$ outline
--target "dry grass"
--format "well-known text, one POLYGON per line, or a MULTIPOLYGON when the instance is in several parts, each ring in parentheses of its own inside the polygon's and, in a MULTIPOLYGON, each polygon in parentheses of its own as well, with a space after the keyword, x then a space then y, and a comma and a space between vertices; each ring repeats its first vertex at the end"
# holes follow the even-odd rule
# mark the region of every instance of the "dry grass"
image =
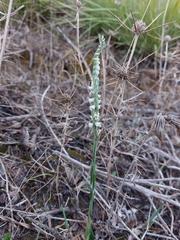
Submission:
MULTIPOLYGON (((92 154, 91 148, 92 142, 92 133, 88 126, 90 115, 88 96, 89 79, 91 75, 91 62, 93 54, 96 50, 95 39, 84 40, 84 46, 80 49, 80 41, 77 48, 72 36, 76 36, 76 31, 70 26, 65 31, 59 27, 54 31, 49 31, 40 24, 38 29, 32 30, 24 23, 20 21, 10 27, 10 33, 6 40, 6 49, 1 69, 0 114, 1 129, 0 136, 0 182, 1 186, 0 207, 1 239, 6 232, 11 232, 11 239, 84 239, 89 203, 89 173, 92 154)), ((101 81, 102 105, 101 115, 102 127, 97 154, 97 177, 92 228, 96 239, 179 239, 180 208, 180 180, 179 176, 180 166, 180 155, 179 148, 180 144, 179 129, 180 106, 179 99, 179 45, 174 49, 168 50, 169 54, 164 57, 157 55, 158 60, 148 59, 137 65, 134 59, 130 67, 131 71, 124 71, 126 61, 118 49, 111 45, 111 35, 102 56, 100 77, 101 81), (161 61, 161 76, 158 77, 159 69, 151 68, 161 61)))

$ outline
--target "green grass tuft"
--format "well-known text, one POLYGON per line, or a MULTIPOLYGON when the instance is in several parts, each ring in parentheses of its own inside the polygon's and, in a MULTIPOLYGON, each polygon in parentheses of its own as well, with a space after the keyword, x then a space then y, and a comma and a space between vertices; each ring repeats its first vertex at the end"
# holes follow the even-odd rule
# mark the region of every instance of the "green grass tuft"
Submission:
MULTIPOLYGON (((150 0, 144 0, 140 1, 136 0, 123 0, 119 1, 111 0, 96 0, 95 2, 90 0, 82 0, 82 6, 80 10, 80 21, 81 37, 89 37, 100 33, 106 36, 108 33, 109 29, 114 31, 114 42, 121 46, 130 46, 133 35, 130 31, 121 26, 117 19, 107 11, 110 10, 118 17, 130 28, 132 28, 133 22, 131 12, 133 13, 135 20, 141 19, 150 0)), ((23 4, 27 7, 24 9, 28 12, 37 12, 48 18, 53 16, 54 24, 62 25, 69 22, 76 23, 75 17, 77 12, 76 1, 48 0, 38 0, 31 4, 31 1, 23 0, 14 1, 14 8, 18 7, 23 4)), ((141 36, 136 47, 136 53, 145 55, 153 52, 160 47, 161 39, 161 34, 162 28, 160 27, 141 36)), ((180 30, 177 26, 180 21, 180 0, 171 0, 167 10, 165 21, 166 23, 174 21, 173 23, 168 24, 165 28, 165 35, 170 35, 173 40, 173 38, 177 39, 180 34, 180 30)), ((165 10, 167 1, 161 0, 152 0, 143 20, 148 25, 161 13, 165 10)), ((150 29, 162 25, 163 13, 152 25, 150 29)), ((174 45, 177 41, 172 41, 170 45, 174 45)), ((8 4, 6 0, 3 4, 8 4)))
MULTIPOLYGON (((136 1, 128 0, 122 0, 120 4, 116 4, 114 0, 97 0, 95 1, 85 0, 81 2, 83 4, 80 10, 81 38, 83 36, 89 37, 90 35, 100 33, 106 36, 108 33, 109 29, 114 31, 115 33, 114 37, 115 41, 118 45, 123 45, 130 46, 132 40, 133 34, 128 30, 121 26, 116 18, 109 13, 108 10, 112 11, 115 15, 121 19, 129 28, 132 28, 133 20, 131 14, 132 10, 135 20, 142 19, 144 13, 149 2, 149 0, 136 1)), ((142 54, 146 54, 151 53, 160 46, 161 37, 163 14, 151 25, 150 29, 155 27, 160 26, 160 27, 147 33, 142 35, 138 41, 136 48, 136 53, 142 54)), ((180 8, 180 0, 171 0, 167 11, 165 21, 166 23, 174 21, 174 22, 169 24, 164 28, 166 28, 165 35, 169 35, 173 38, 177 38, 178 35, 180 35, 180 29, 176 26, 180 21, 180 16, 179 12, 180 8)), ((64 23, 68 21, 75 23, 76 10, 75 1, 72 5, 71 1, 65 1, 67 2, 55 0, 52 4, 52 8, 54 12, 65 13, 59 19, 55 19, 57 23, 62 25, 64 23)), ((164 12, 167 2, 163 0, 159 1, 155 0, 152 0, 149 6, 148 10, 143 19, 147 26, 156 18, 159 14, 164 12)), ((171 43, 175 45, 175 41, 171 43)))

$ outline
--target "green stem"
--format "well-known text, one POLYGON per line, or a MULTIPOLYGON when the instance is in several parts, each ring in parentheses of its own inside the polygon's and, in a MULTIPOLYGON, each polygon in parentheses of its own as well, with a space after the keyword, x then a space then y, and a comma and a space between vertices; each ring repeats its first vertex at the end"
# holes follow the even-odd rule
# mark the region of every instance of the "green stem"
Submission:
POLYGON ((91 84, 91 92, 92 96, 91 100, 92 106, 91 111, 92 109, 92 117, 93 137, 93 143, 92 150, 93 150, 91 166, 90 177, 90 201, 89 206, 88 217, 85 234, 86 240, 90 240, 94 239, 93 234, 91 228, 92 217, 93 211, 94 193, 95 189, 96 173, 96 156, 98 140, 98 132, 99 120, 100 98, 98 94, 99 86, 99 77, 100 63, 99 56, 103 49, 105 44, 105 40, 103 36, 100 36, 100 44, 95 54, 94 53, 93 64, 93 74, 91 84))
POLYGON ((90 182, 90 199, 88 215, 88 219, 87 224, 86 231, 85 235, 87 240, 90 240, 91 229, 92 215, 93 211, 94 193, 95 188, 96 174, 96 154, 98 139, 98 130, 96 125, 94 123, 93 125, 93 148, 93 153, 91 165, 90 182))

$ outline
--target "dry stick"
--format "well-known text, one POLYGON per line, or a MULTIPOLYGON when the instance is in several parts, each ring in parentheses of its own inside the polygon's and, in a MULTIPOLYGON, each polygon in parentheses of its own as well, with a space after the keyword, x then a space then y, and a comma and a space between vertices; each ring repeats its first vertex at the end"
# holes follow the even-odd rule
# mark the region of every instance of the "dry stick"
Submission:
MULTIPOLYGON (((143 240, 148 232, 149 228, 149 224, 146 224, 146 229, 143 234, 141 238, 141 240, 143 240)), ((151 215, 152 207, 150 204, 149 212, 147 220, 149 220, 151 215)))
MULTIPOLYGON (((27 118, 25 119, 30 118, 35 118, 40 121, 41 121, 41 120, 37 118, 41 116, 41 115, 40 113, 34 114, 35 113, 31 113, 29 114, 20 115, 16 116, 4 117, 0 117, 0 122, 2 122, 11 121, 24 119, 27 118)), ((55 117, 63 117, 63 115, 58 115, 58 116, 56 115, 52 115, 55 117)))
POLYGON ((0 69, 1 69, 3 57, 4 54, 6 41, 9 28, 8 29, 10 18, 12 15, 13 15, 19 10, 24 7, 24 5, 19 8, 12 14, 11 15, 12 3, 13 5, 13 0, 10 0, 9 3, 8 8, 8 12, 6 17, 5 15, 6 20, 5 29, 3 39, 2 46, 0 54, 0 69))
POLYGON ((150 148, 153 152, 155 152, 168 159, 175 163, 179 166, 180 166, 180 159, 178 157, 174 156, 172 156, 162 150, 159 149, 155 147, 149 145, 145 143, 144 144, 145 146, 150 148))
MULTIPOLYGON (((16 185, 18 192, 20 192, 22 196, 23 196, 25 200, 22 200, 26 202, 27 201, 29 205, 30 205, 32 209, 36 214, 37 217, 37 213, 33 206, 34 205, 31 205, 30 201, 24 194, 21 190, 21 189, 23 182, 22 182, 20 186, 21 187, 17 187, 17 185, 16 185)), ((5 210, 6 210, 11 212, 12 210, 14 213, 14 211, 16 212, 20 210, 16 210, 15 208, 12 209, 11 205, 9 209, 8 206, 7 208, 8 204, 4 207, 0 207, 0 211, 2 208, 2 211, 1 212, 5 210)), ((26 225, 28 224, 22 223, 19 222, 19 225, 23 226, 26 225)), ((19 206, 20 206, 21 203, 18 202, 18 203, 14 205, 18 207, 19 206)), ((14 219, 11 218, 11 222, 12 220, 15 224, 16 223, 14 219)), ((0 158, 0 162, 2 163, 2 161, 0 158)), ((9 157, 7 154, 7 158, 9 157)), ((27 214, 27 210, 25 213, 27 214)), ((21 212, 23 212, 23 211, 19 211, 21 212)), ((26 228, 28 227, 26 226, 25 226, 26 228)), ((3 217, 2 215, 1 217, 3 217)), ((27 177, 27 174, 26 175, 27 177)))
MULTIPOLYGON (((5 167, 1 159, 0 158, 0 163, 3 170, 4 176, 5 174, 5 179, 3 179, 5 182, 6 189, 6 193, 8 198, 10 209, 11 219, 12 227, 11 232, 11 236, 13 236, 14 232, 14 222, 13 211, 11 199, 9 192, 9 183, 8 178, 5 167)), ((3 178, 2 175, 1 178, 3 178)))
POLYGON ((136 236, 134 232, 125 224, 121 217, 119 219, 124 227, 125 227, 127 231, 131 233, 131 235, 137 239, 138 240, 142 240, 137 236, 136 236))
POLYGON ((133 41, 133 45, 129 59, 126 66, 126 71, 127 73, 130 66, 131 61, 134 54, 134 53, 137 43, 139 36, 140 35, 135 34, 133 41))
MULTIPOLYGON (((107 208, 107 209, 111 211, 112 209, 111 205, 108 205, 108 204, 98 191, 95 189, 95 194, 99 197, 98 201, 100 199, 101 202, 104 203, 107 208)), ((119 219, 128 232, 138 240, 140 240, 130 228, 125 224, 121 218, 119 218, 119 219)), ((107 175, 108 177, 108 174, 107 175)), ((87 178, 86 179, 87 181, 87 178)))
MULTIPOLYGON (((154 187, 162 188, 169 191, 177 191, 178 196, 180 192, 180 190, 175 188, 174 187, 160 184, 158 184, 151 182, 152 181, 148 179, 148 181, 144 181, 144 179, 141 179, 133 181, 138 184, 142 184, 143 186, 143 184, 147 186, 154 187)), ((166 181, 170 180, 168 178, 164 178, 162 179, 158 179, 158 182, 166 181)), ((175 181, 179 180, 177 178, 173 178, 174 182, 175 181)), ((154 180, 156 180, 155 178, 154 180)))
MULTIPOLYGON (((133 160, 124 178, 124 180, 121 184, 121 186, 120 186, 118 191, 119 191, 120 194, 123 185, 127 176, 128 176, 130 172, 134 170, 135 167, 135 173, 132 179, 130 180, 133 181, 135 177, 137 172, 138 172, 138 165, 137 167, 138 157, 139 153, 142 147, 142 146, 146 144, 145 142, 146 142, 148 136, 152 133, 152 128, 147 135, 143 137, 142 142, 138 149, 136 154, 133 158, 133 160)), ((175 156, 173 156, 173 158, 178 158, 175 156)))
POLYGON ((170 227, 171 231, 172 233, 173 231, 174 225, 174 221, 175 219, 174 218, 173 211, 167 202, 167 207, 170 212, 171 218, 171 229, 170 227))
MULTIPOLYGON (((165 79, 165 70, 167 62, 167 57, 168 57, 166 54, 165 59, 166 57, 165 62, 163 73, 162 72, 162 59, 164 54, 163 53, 164 38, 165 32, 165 26, 163 26, 162 27, 161 41, 160 52, 160 57, 159 76, 160 84, 159 86, 157 100, 156 107, 157 109, 160 104, 161 98, 162 87, 165 79)), ((166 6, 163 16, 163 25, 164 25, 165 21, 165 19, 166 15, 170 0, 168 0, 166 6)), ((166 53, 167 55, 167 52, 166 53)))
MULTIPOLYGON (((73 47, 73 48, 78 54, 79 50, 73 43, 66 35, 63 31, 59 26, 56 26, 56 28, 62 35, 68 43, 69 45, 73 47)), ((80 53, 80 57, 83 63, 87 70, 87 72, 89 76, 90 79, 92 79, 92 75, 89 67, 83 55, 80 53)))
POLYGON ((129 167, 128 171, 127 171, 121 184, 118 190, 119 195, 122 190, 122 188, 127 178, 131 171, 133 172, 135 168, 135 172, 133 178, 130 180, 133 181, 137 173, 138 169, 137 163, 138 161, 138 156, 141 149, 147 138, 147 136, 143 136, 145 137, 142 139, 142 142, 138 149, 137 153, 136 154, 135 156, 134 154, 133 160, 129 167))
MULTIPOLYGON (((17 12, 25 6, 26 5, 23 5, 21 6, 13 12, 10 14, 10 17, 14 16, 17 12)), ((5 16, 1 18, 0 21, 0 22, 6 19, 8 14, 5 14, 0 11, 0 15, 1 14, 5 16)))
MULTIPOLYGON (((150 197, 154 197, 158 199, 162 200, 178 207, 180 207, 180 203, 175 201, 171 199, 170 200, 171 196, 169 196, 157 193, 151 190, 146 188, 139 185, 134 181, 135 182, 132 182, 123 178, 121 178, 111 175, 111 178, 120 182, 123 182, 123 184, 138 191, 139 192, 143 193, 145 196, 150 197)), ((71 157, 57 151, 54 151, 53 154, 60 156, 61 156, 66 160, 77 166, 82 168, 88 171, 90 170, 90 167, 87 165, 82 163, 71 157)), ((96 172, 98 174, 101 176, 108 177, 108 176, 107 172, 102 171, 97 169, 96 172)))
MULTIPOLYGON (((97 197, 95 196, 96 199, 98 199, 96 200, 100 202, 101 201, 101 203, 105 203, 104 204, 107 208, 107 209, 111 210, 111 205, 108 204, 105 199, 103 195, 102 197, 101 195, 96 189, 95 187, 95 195, 97 195, 97 197), (98 200, 100 199, 100 201, 98 200), (99 196, 99 199, 98 198, 99 196)), ((85 176, 85 179, 88 183, 89 179, 88 181, 89 177, 89 174, 86 178, 85 176)))
POLYGON ((167 9, 169 5, 170 0, 168 0, 166 6, 163 16, 162 29, 161 39, 160 54, 160 61, 159 65, 160 63, 159 70, 159 77, 161 80, 162 74, 162 63, 163 49, 164 38, 165 32, 165 19, 167 11, 167 9))
MULTIPOLYGON (((56 185, 57 199, 58 197, 59 206, 61 206, 61 200, 59 192, 59 182, 60 170, 61 156, 60 156, 58 160, 58 161, 56 169, 56 177, 55 179, 56 185)), ((68 114, 66 114, 65 127, 64 125, 63 131, 63 135, 66 136, 67 134, 67 129, 69 117, 69 106, 68 108, 68 114)), ((65 142, 65 139, 63 139, 62 142, 63 146, 65 142)), ((65 168, 67 167, 65 166, 64 166, 65 168)))
POLYGON ((147 12, 149 7, 152 0, 150 0, 144 12, 141 20, 143 20, 147 12))
POLYGON ((60 147, 61 147, 62 152, 68 156, 69 156, 69 155, 62 145, 60 141, 54 132, 49 123, 47 119, 44 111, 43 102, 46 94, 50 87, 50 85, 49 85, 44 92, 41 98, 41 112, 44 120, 46 124, 47 129, 48 128, 55 139, 60 147))
MULTIPOLYGON (((25 214, 21 214, 22 216, 30 222, 31 222, 32 226, 34 226, 37 231, 40 231, 40 233, 47 236, 47 235, 53 237, 60 237, 60 233, 58 233, 58 231, 53 228, 49 227, 46 225, 42 223, 38 220, 36 220, 30 217, 25 214)), ((65 239, 67 238, 63 238, 61 235, 62 238, 60 239, 65 239)))
POLYGON ((159 234, 153 233, 147 233, 148 236, 151 236, 151 239, 163 239, 170 240, 174 240, 174 238, 166 236, 166 235, 159 234))
MULTIPOLYGON (((162 225, 166 230, 167 231, 173 236, 175 240, 178 240, 171 230, 171 228, 170 230, 168 226, 160 215, 161 214, 157 213, 158 218, 159 218, 162 224, 162 225)), ((157 210, 151 198, 150 197, 148 198, 150 202, 153 207, 154 211, 156 211, 157 212, 157 210)))
POLYGON ((30 224, 24 223, 23 221, 23 223, 19 221, 17 221, 13 219, 9 218, 11 217, 0 215, 0 219, 5 222, 12 222, 13 221, 15 225, 16 223, 17 227, 18 225, 27 229, 35 230, 35 228, 30 224))
MULTIPOLYGON (((115 144, 116 138, 111 138, 110 155, 109 153, 107 164, 107 175, 108 173, 107 181, 107 185, 106 198, 107 200, 110 192, 111 178, 111 171, 110 173, 111 167, 111 159, 112 159, 115 146, 115 144)), ((118 120, 118 118, 120 114, 120 109, 119 107, 118 112, 116 116, 116 119, 115 124, 113 130, 114 130, 114 134, 112 135, 117 136, 119 135, 118 120)))
POLYGON ((0 68, 1 70, 2 61, 5 49, 6 39, 7 39, 8 29, 10 18, 11 12, 13 1, 14 0, 10 0, 9 3, 8 7, 8 11, 6 21, 4 34, 3 39, 2 46, 0 54, 0 68))
POLYGON ((78 56, 79 63, 81 70, 82 74, 84 75, 84 71, 82 66, 81 57, 80 43, 79 34, 79 16, 81 5, 81 4, 78 0, 76 1, 77 11, 76 17, 77 21, 76 33, 77 37, 76 35, 77 39, 77 43, 78 53, 77 52, 78 56))

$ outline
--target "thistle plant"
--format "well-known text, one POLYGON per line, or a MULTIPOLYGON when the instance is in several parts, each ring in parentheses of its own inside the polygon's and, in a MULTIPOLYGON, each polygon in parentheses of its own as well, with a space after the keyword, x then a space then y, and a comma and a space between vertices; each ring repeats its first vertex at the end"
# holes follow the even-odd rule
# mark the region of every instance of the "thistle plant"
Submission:
POLYGON ((177 130, 180 131, 180 121, 178 117, 179 116, 174 115, 170 113, 169 113, 166 115, 162 115, 162 113, 158 114, 160 115, 155 116, 155 118, 153 120, 150 131, 151 132, 158 137, 161 142, 163 139, 163 135, 165 131, 165 127, 166 123, 167 123, 175 127, 176 127, 177 130))
POLYGON ((89 206, 88 217, 85 235, 87 240, 93 239, 91 227, 94 196, 95 187, 96 173, 96 155, 98 139, 99 131, 101 124, 99 121, 100 100, 99 89, 99 79, 100 63, 99 56, 103 49, 105 44, 105 40, 104 36, 100 36, 100 43, 94 55, 93 62, 93 72, 91 81, 90 92, 90 98, 89 100, 91 105, 90 107, 91 111, 91 115, 92 121, 89 125, 93 128, 93 144, 92 148, 93 152, 91 165, 90 176, 90 201, 89 206))
POLYGON ((131 49, 131 55, 130 53, 129 59, 126 65, 126 71, 127 73, 133 56, 134 54, 138 39, 141 34, 144 33, 149 26, 147 28, 146 25, 143 21, 144 20, 137 20, 135 21, 133 16, 133 18, 134 22, 132 28, 133 29, 131 29, 124 24, 117 16, 110 11, 109 11, 121 24, 123 26, 128 29, 128 30, 134 34, 134 38, 132 42, 133 43, 132 50, 131 47, 130 47, 129 51, 131 49))
POLYGON ((129 58, 126 64, 125 68, 126 72, 128 72, 133 56, 134 55, 138 40, 140 35, 141 35, 144 33, 146 33, 161 27, 163 25, 155 27, 150 29, 148 28, 164 13, 162 12, 152 20, 150 24, 147 27, 146 24, 143 20, 147 12, 149 7, 152 0, 150 0, 147 6, 141 19, 139 20, 135 20, 134 17, 133 13, 131 12, 132 17, 133 21, 133 24, 132 29, 128 27, 125 23, 112 12, 109 9, 108 11, 118 20, 121 25, 134 34, 134 38, 133 39, 130 47, 127 54, 126 59, 127 59, 128 55, 129 57, 129 58), (129 55, 129 51, 130 53, 130 57, 129 55))

